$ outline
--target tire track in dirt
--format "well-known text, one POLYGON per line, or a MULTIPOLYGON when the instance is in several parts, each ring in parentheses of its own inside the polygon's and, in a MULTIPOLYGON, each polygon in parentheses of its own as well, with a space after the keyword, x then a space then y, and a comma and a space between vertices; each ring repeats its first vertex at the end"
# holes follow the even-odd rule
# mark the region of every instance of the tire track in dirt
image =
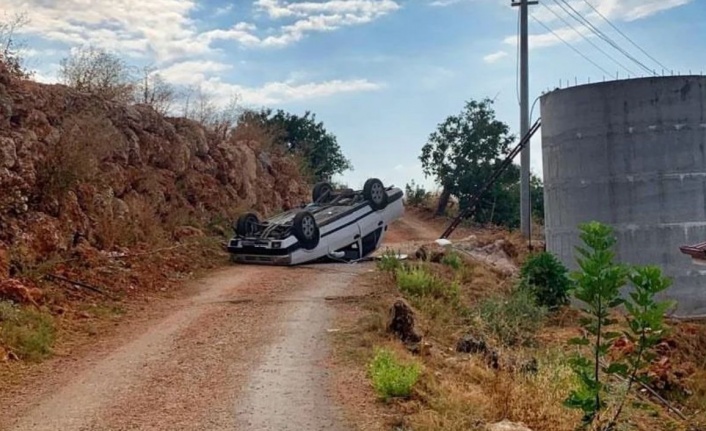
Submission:
MULTIPOLYGON (((266 331, 253 331, 252 328, 268 328, 261 322, 270 314, 267 305, 255 306, 245 303, 236 306, 218 301, 249 296, 265 299, 273 296, 291 286, 286 268, 234 267, 219 272, 199 282, 203 287, 198 295, 181 303, 175 311, 108 355, 75 376, 69 384, 32 403, 33 407, 23 417, 3 419, 3 426, 14 425, 13 430, 130 429, 177 429, 185 424, 189 430, 203 405, 216 396, 223 385, 217 386, 213 382, 222 382, 228 377, 219 373, 221 364, 229 364, 228 355, 244 357, 246 362, 253 356, 249 348, 266 343, 266 331), (225 334, 223 328, 233 329, 225 334), (168 426, 167 422, 173 422, 175 427, 168 426)), ((80 364, 72 369, 81 370, 80 364)), ((230 386, 235 386, 236 378, 230 386)))
POLYGON ((327 363, 329 352, 328 328, 334 317, 335 311, 328 303, 328 299, 345 298, 349 287, 354 284, 357 273, 351 271, 352 267, 359 273, 366 269, 368 265, 355 265, 338 264, 327 266, 345 271, 341 273, 322 272, 311 278, 308 288, 300 294, 286 297, 292 304, 281 317, 281 325, 274 343, 270 345, 260 365, 251 375, 244 396, 236 406, 238 418, 237 430, 276 430, 280 431, 295 430, 327 430, 336 431, 350 429, 343 423, 341 410, 331 401, 327 363))

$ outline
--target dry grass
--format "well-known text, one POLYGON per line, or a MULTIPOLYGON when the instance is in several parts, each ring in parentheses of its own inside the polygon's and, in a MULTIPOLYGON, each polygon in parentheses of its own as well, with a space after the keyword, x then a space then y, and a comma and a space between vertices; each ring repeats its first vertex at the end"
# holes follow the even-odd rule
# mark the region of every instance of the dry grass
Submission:
MULTIPOLYGON (((566 346, 566 340, 579 334, 576 309, 566 308, 547 316, 534 335, 535 345, 528 347, 516 346, 504 347, 480 326, 473 325, 473 319, 485 299, 507 297, 516 281, 504 278, 480 264, 469 262, 457 269, 441 264, 424 264, 427 271, 443 283, 459 282, 459 307, 450 306, 447 298, 412 294, 408 298, 417 312, 418 327, 424 335, 425 344, 420 354, 414 355, 406 350, 401 343, 385 331, 389 306, 402 292, 396 287, 395 266, 389 262, 381 266, 389 271, 371 274, 367 280, 375 293, 357 306, 358 320, 350 323, 348 329, 338 334, 337 343, 338 353, 344 357, 350 374, 357 369, 364 369, 376 347, 384 346, 410 358, 415 356, 423 362, 424 372, 415 386, 411 398, 386 405, 368 403, 366 415, 376 417, 377 421, 370 429, 388 429, 394 425, 416 430, 484 430, 486 424, 506 419, 525 424, 534 430, 559 431, 573 431, 580 422, 581 412, 563 407, 563 403, 576 383, 575 375, 568 365, 568 358, 574 349, 566 346), (494 369, 486 356, 455 353, 455 342, 468 331, 487 340, 500 356, 500 369, 494 369), (520 365, 530 358, 537 360, 536 373, 522 371, 520 365)), ((649 399, 640 400, 634 394, 628 403, 619 430, 687 430, 688 425, 670 415, 663 406, 649 399)), ((693 394, 688 404, 693 426, 705 423, 703 411, 706 406, 706 373, 702 370, 691 377, 689 386, 693 394)), ((700 330, 687 327, 674 335, 684 347, 683 359, 703 364, 703 345, 699 345, 700 330)), ((375 401, 376 396, 369 384, 357 387, 359 395, 375 401)))

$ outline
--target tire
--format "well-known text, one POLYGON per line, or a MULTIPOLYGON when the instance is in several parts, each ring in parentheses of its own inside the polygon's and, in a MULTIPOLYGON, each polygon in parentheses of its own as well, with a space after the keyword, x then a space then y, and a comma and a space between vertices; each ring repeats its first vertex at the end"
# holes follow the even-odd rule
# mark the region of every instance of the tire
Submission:
POLYGON ((374 210, 379 210, 385 208, 388 202, 388 196, 383 184, 378 178, 372 178, 365 181, 363 192, 364 197, 370 204, 374 210))
POLYGON ((312 202, 317 203, 324 195, 328 194, 321 203, 329 202, 332 198, 333 187, 329 183, 325 182, 318 182, 314 187, 312 193, 312 202))
POLYGON ((236 223, 236 234, 246 237, 257 233, 259 221, 258 217, 255 213, 249 212, 241 215, 238 219, 236 223))
POLYGON ((300 211, 295 217, 293 221, 293 231, 294 235, 302 245, 304 249, 310 250, 315 248, 319 244, 320 238, 320 234, 319 229, 313 214, 308 211, 300 211))

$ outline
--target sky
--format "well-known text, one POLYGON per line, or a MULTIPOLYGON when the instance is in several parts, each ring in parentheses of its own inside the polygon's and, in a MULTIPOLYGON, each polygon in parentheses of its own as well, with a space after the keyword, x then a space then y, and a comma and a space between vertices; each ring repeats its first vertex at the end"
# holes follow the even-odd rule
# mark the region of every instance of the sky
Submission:
MULTIPOLYGON (((282 109, 299 114, 310 110, 336 138, 354 168, 335 179, 359 188, 369 176, 402 187, 411 180, 433 188, 433 178, 424 178, 418 156, 429 135, 447 116, 458 114, 469 99, 492 98, 497 118, 507 123, 515 135, 519 135, 519 110, 517 84, 517 38, 518 8, 510 7, 510 0, 234 0, 3 0, 0 9, 6 20, 15 13, 26 13, 30 21, 20 29, 27 46, 27 65, 36 71, 36 80, 55 83, 60 60, 80 45, 91 45, 111 50, 136 66, 152 64, 166 80, 177 85, 199 85, 224 105, 236 94, 244 107, 282 109)), ((670 73, 700 73, 706 69, 706 55, 698 41, 706 39, 706 0, 540 0, 540 5, 530 6, 530 102, 551 89, 590 82, 647 75, 640 66, 582 27, 566 13, 573 8, 644 65, 660 74, 664 65, 670 73), (614 29, 604 17, 650 56, 647 56, 614 29), (557 38, 555 34, 591 60, 586 60, 557 38)), ((541 139, 537 136, 531 143, 531 171, 541 176, 541 139)), ((532 113, 533 121, 541 114, 538 102, 532 113)))

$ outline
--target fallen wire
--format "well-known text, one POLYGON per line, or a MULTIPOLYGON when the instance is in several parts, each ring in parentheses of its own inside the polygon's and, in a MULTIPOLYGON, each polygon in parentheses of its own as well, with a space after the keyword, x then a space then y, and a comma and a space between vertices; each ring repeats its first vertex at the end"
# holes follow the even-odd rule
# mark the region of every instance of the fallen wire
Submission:
POLYGON ((62 281, 82 288, 87 289, 105 296, 111 299, 115 300, 116 298, 99 288, 79 281, 76 281, 52 274, 47 274, 43 277, 53 279, 58 281, 62 281))
POLYGON ((135 253, 126 253, 122 255, 107 256, 113 258, 129 258, 139 256, 151 255, 157 253, 164 251, 167 251, 179 248, 188 244, 186 243, 182 243, 175 246, 147 251, 149 252, 135 253))
MULTIPOLYGON (((679 418, 688 423, 690 422, 688 418, 682 414, 679 410, 674 407, 665 399, 660 395, 655 390, 645 383, 641 381, 636 379, 634 382, 650 393, 652 395, 659 401, 670 411, 676 414, 679 418)), ((627 383, 628 379, 622 376, 613 375, 625 383, 627 383)), ((601 361, 601 365, 605 367, 607 365, 601 361)), ((639 392, 637 396, 640 396, 639 392)))

